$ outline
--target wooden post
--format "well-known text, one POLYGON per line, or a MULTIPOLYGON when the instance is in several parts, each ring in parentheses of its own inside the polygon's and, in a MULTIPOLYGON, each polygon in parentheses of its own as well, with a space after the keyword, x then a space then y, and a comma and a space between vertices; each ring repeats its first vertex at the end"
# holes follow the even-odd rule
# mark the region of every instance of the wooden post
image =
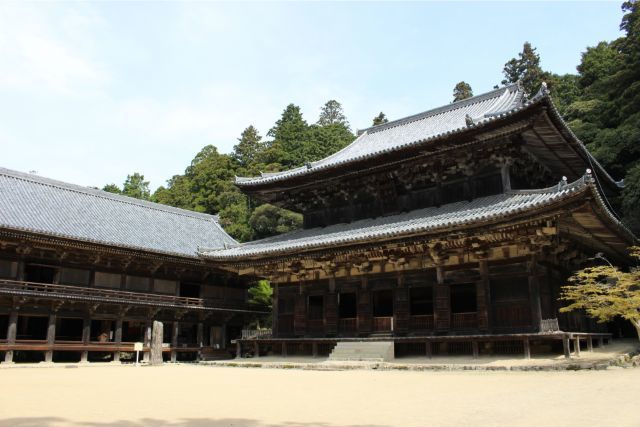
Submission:
POLYGON ((528 338, 526 338, 523 340, 524 348, 524 358, 526 359, 530 359, 531 357, 530 342, 528 338))
POLYGON ((564 335, 562 339, 563 343, 563 349, 565 358, 570 358, 570 348, 569 337, 566 335, 564 335))
MULTIPOLYGON (((14 310, 10 312, 8 325, 7 328, 7 345, 14 345, 16 341, 17 330, 18 312, 14 310)), ((13 363, 13 349, 8 349, 5 353, 5 358, 4 363, 13 363)))
POLYGON ((432 342, 430 341, 426 341, 425 344, 426 348, 425 349, 425 354, 428 359, 431 359, 432 357, 432 342))
POLYGON ((254 343, 254 357, 258 357, 260 356, 259 343, 256 338, 256 341, 254 343))
POLYGON ((372 295, 369 286, 367 277, 363 276, 361 280, 361 288, 357 294, 358 301, 357 310, 357 330, 359 335, 369 335, 372 331, 373 314, 372 299, 372 295))
POLYGON ((283 341, 281 345, 281 356, 286 357, 287 355, 287 346, 286 342, 283 341))
POLYGON ((55 342, 56 324, 57 316, 53 313, 49 315, 48 323, 47 336, 47 347, 49 348, 45 353, 45 362, 51 363, 53 360, 53 350, 52 348, 55 342))
POLYGON ((532 254, 530 257, 528 272, 529 276, 529 293, 531 308, 531 314, 532 324, 534 332, 538 332, 541 330, 542 314, 540 296, 540 289, 538 276, 537 259, 536 255, 532 254))
POLYGON ((312 344, 312 357, 318 357, 318 346, 317 342, 314 341, 312 344))
POLYGON ((241 342, 242 341, 238 340, 236 342, 236 358, 241 358, 242 351, 242 347, 241 342))
MULTIPOLYGON (((272 309, 272 331, 273 337, 278 337, 278 323, 279 301, 279 286, 277 283, 273 283, 272 309)), ((223 326, 223 332, 224 330, 224 324, 223 326)))
POLYGON ((479 349, 478 342, 474 340, 473 342, 472 340, 472 346, 473 358, 476 359, 479 357, 479 349))
POLYGON ((451 315, 450 310, 450 295, 449 288, 444 283, 444 272, 442 266, 436 266, 437 280, 437 284, 434 288, 435 305, 434 310, 434 314, 435 330, 442 332, 448 331, 450 328, 451 315))
POLYGON ((580 357, 580 340, 579 336, 575 336, 574 347, 574 349, 576 357, 580 357))
MULTIPOLYGON (((120 346, 122 342, 123 320, 122 316, 116 319, 115 333, 114 338, 114 339, 116 346, 120 346)), ((113 356, 113 361, 115 362, 119 362, 120 360, 120 350, 116 349, 113 356)))
MULTIPOLYGON (((82 334, 82 342, 85 346, 89 344, 90 340, 91 325, 91 321, 90 317, 86 317, 83 319, 82 334)), ((88 362, 88 350, 83 350, 81 354, 81 363, 85 363, 88 362)))
POLYGON ((593 340, 591 336, 589 335, 587 338, 587 348, 589 352, 593 352, 593 340))
POLYGON ((404 274, 400 272, 397 277, 397 287, 394 293, 395 300, 393 306, 393 333, 402 335, 407 333, 409 330, 409 289, 405 282, 404 274))
POLYGON ((599 337, 598 341, 599 341, 598 347, 600 348, 604 347, 604 337, 600 336, 602 337, 599 337))
POLYGON ((178 334, 179 336, 179 323, 177 320, 172 323, 172 327, 171 350, 171 362, 176 362, 177 360, 178 334))
POLYGON ((479 271, 482 278, 476 284, 477 313, 478 319, 478 329, 482 331, 488 331, 490 327, 489 315, 490 299, 489 295, 490 291, 489 274, 488 263, 486 259, 481 259, 479 262, 479 271))

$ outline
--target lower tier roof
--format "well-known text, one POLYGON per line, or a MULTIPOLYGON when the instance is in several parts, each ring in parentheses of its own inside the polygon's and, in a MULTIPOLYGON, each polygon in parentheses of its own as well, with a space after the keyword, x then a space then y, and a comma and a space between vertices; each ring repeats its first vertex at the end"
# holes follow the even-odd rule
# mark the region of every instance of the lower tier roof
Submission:
POLYGON ((589 174, 570 184, 562 184, 549 188, 537 190, 514 190, 501 194, 448 204, 438 207, 431 207, 394 215, 296 231, 251 242, 227 249, 204 249, 200 251, 201 256, 217 261, 238 262, 289 254, 298 254, 302 252, 392 240, 406 236, 429 234, 479 226, 502 222, 511 218, 528 214, 583 195, 592 195, 602 209, 608 223, 614 224, 628 238, 620 239, 622 248, 636 239, 611 213, 605 206, 589 174))

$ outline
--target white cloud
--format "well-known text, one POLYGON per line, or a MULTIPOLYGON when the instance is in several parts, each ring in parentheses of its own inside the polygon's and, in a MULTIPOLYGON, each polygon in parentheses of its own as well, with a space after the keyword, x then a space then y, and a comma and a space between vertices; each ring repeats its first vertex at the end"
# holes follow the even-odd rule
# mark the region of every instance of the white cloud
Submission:
POLYGON ((41 4, 32 4, 4 2, 0 4, 0 89, 36 92, 43 91, 66 95, 93 93, 109 79, 106 71, 91 60, 85 51, 90 39, 90 29, 97 23, 95 17, 84 8, 66 8, 59 14, 46 13, 46 6, 41 4))

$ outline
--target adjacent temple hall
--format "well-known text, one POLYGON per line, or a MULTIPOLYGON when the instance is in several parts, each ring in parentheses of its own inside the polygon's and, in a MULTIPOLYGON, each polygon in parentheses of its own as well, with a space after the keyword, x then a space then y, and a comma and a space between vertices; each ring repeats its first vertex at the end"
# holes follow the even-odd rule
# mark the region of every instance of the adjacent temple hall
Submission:
POLYGON ((569 275, 599 253, 615 263, 628 264, 626 248, 637 242, 608 205, 622 189, 595 160, 562 120, 544 87, 528 100, 519 85, 515 84, 416 115, 363 130, 352 144, 328 157, 296 169, 252 178, 237 178, 236 183, 249 197, 304 214, 304 229, 240 245, 223 231, 216 217, 147 202, 0 168, 0 349, 5 361, 117 361, 133 352, 134 342, 143 342, 145 359, 149 354, 152 321, 163 322, 164 360, 198 360, 229 355, 231 340, 237 339, 236 354, 329 354, 344 343, 389 342, 396 355, 520 353, 528 357, 532 351, 580 352, 581 343, 589 348, 609 338, 608 330, 579 313, 560 314, 559 290, 569 275), (258 278, 269 278, 274 288, 272 332, 240 333, 248 320, 260 314, 247 305, 247 287, 258 278))
POLYGON ((144 342, 144 359, 148 358, 152 321, 163 321, 163 354, 166 360, 191 360, 229 355, 225 348, 230 340, 240 333, 246 317, 254 314, 246 305, 247 280, 211 265, 196 253, 199 245, 221 248, 238 245, 222 229, 214 216, 183 210, 0 168, 0 352, 5 362, 48 361, 118 361, 122 355, 132 355, 135 342, 144 342))
POLYGON ((602 344, 605 328, 579 313, 560 314, 559 290, 570 274, 599 252, 614 262, 627 263, 626 248, 637 240, 616 217, 607 200, 617 197, 622 187, 596 161, 563 121, 544 87, 527 100, 519 83, 362 131, 351 145, 328 157, 296 169, 249 178, 237 178, 237 186, 254 199, 303 213, 305 229, 224 249, 203 250, 200 255, 244 276, 268 278, 274 286, 273 336, 240 340, 239 351, 316 354, 328 352, 341 341, 393 341, 397 355, 415 353, 523 353, 527 358, 532 349, 580 350, 580 344, 592 349, 594 336, 602 344))

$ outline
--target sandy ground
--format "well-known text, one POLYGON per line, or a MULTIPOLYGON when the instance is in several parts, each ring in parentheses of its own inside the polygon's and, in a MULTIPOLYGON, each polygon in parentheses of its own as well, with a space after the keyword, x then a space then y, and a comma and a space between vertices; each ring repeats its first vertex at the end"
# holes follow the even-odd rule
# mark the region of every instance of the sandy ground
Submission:
POLYGON ((611 369, 604 371, 550 372, 483 372, 321 371, 234 368, 191 365, 167 365, 159 367, 95 366, 70 368, 59 367, 48 368, 28 367, 1 370, 0 426, 22 427, 85 426, 224 426, 353 427, 357 426, 520 425, 553 426, 557 425, 640 426, 638 399, 640 395, 640 369, 611 369))

